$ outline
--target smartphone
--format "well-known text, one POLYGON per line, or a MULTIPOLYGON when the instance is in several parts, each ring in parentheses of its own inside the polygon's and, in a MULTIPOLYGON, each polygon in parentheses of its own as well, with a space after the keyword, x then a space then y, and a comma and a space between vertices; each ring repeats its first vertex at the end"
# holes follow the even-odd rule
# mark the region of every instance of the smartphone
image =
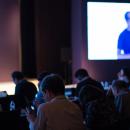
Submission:
POLYGON ((34 112, 34 106, 30 105, 31 106, 27 106, 26 109, 27 113, 31 113, 34 112))

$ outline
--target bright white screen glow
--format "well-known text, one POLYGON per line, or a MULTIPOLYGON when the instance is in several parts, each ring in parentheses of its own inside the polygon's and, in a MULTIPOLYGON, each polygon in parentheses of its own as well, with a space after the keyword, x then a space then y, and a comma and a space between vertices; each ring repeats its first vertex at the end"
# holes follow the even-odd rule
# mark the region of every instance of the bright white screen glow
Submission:
MULTIPOLYGON (((14 95, 15 93, 15 86, 14 82, 0 82, 0 93, 2 91, 6 91, 8 95, 14 95)), ((26 79, 29 81, 35 84, 35 85, 38 91, 38 85, 37 87, 38 82, 37 79, 26 79)))
POLYGON ((87 26, 88 32, 87 30, 88 40, 88 59, 91 60, 116 60, 117 58, 117 44, 119 35, 127 26, 126 22, 124 18, 124 14, 128 11, 130 11, 130 3, 121 3, 95 2, 88 2, 87 5, 87 26))

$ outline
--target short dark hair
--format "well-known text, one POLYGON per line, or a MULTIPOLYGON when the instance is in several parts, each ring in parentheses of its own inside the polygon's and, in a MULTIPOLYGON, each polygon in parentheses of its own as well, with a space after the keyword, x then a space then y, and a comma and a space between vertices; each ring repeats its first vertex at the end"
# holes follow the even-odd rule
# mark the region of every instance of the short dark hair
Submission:
POLYGON ((65 87, 63 79, 61 78, 62 77, 57 74, 51 74, 47 76, 42 80, 42 82, 40 86, 41 87, 43 92, 46 92, 44 91, 48 90, 54 93, 55 95, 64 94, 65 90, 65 87))
POLYGON ((14 79, 15 78, 19 80, 24 78, 24 76, 22 72, 18 71, 14 71, 12 74, 12 78, 14 79))
POLYGON ((128 13, 130 13, 130 11, 127 11, 125 14, 125 19, 127 22, 128 18, 128 13))
POLYGON ((78 69, 75 73, 75 77, 78 78, 79 76, 83 78, 87 76, 89 76, 89 75, 86 69, 80 68, 82 69, 78 69))
POLYGON ((45 71, 39 74, 37 79, 39 80, 37 81, 42 81, 43 78, 50 74, 49 72, 45 71))

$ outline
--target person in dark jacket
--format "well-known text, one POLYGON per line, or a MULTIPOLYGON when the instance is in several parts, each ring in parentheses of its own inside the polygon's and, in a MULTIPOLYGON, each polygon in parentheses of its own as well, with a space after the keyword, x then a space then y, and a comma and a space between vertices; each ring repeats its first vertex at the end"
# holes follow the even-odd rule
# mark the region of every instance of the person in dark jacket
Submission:
POLYGON ((35 85, 33 83, 26 80, 22 72, 18 71, 14 71, 12 74, 12 78, 14 83, 16 84, 15 89, 15 95, 19 97, 19 100, 20 98, 23 102, 23 104, 21 104, 22 106, 25 105, 25 106, 31 104, 34 98, 35 98, 35 94, 37 93, 37 89, 35 85))
POLYGON ((80 68, 82 69, 78 69, 75 73, 75 77, 78 81, 76 91, 76 96, 78 96, 80 91, 82 87, 86 86, 88 84, 89 85, 93 85, 100 89, 100 90, 104 92, 104 89, 100 82, 99 82, 94 79, 90 77, 86 69, 80 68))
POLYGON ((89 130, 104 130, 117 129, 118 127, 117 122, 118 124, 118 114, 116 112, 115 105, 111 103, 107 97, 106 97, 105 93, 96 86, 92 85, 87 85, 83 87, 82 87, 79 93, 79 98, 81 105, 82 103, 84 114, 84 119, 86 123, 85 123, 87 128, 89 128, 89 130))
POLYGON ((37 80, 38 78, 38 91, 36 95, 35 96, 34 102, 33 103, 37 110, 38 106, 42 103, 46 103, 45 102, 43 98, 43 94, 40 90, 40 85, 43 79, 44 78, 51 73, 48 73, 50 72, 45 71, 39 74, 37 80))

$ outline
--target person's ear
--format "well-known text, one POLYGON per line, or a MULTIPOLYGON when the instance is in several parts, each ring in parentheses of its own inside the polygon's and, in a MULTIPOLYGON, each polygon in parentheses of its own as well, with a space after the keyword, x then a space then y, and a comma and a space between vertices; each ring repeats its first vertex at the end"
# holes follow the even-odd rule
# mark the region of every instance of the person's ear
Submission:
POLYGON ((17 78, 14 78, 13 80, 16 85, 18 82, 17 78))
POLYGON ((52 91, 48 91, 47 94, 47 96, 51 99, 55 97, 55 96, 52 91))

